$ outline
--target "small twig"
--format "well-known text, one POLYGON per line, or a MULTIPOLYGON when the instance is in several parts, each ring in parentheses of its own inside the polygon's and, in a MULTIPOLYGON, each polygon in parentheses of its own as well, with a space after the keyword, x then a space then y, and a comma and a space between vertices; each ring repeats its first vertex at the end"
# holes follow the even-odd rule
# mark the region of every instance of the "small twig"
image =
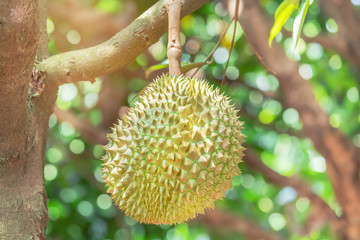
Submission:
MULTIPOLYGON (((235 19, 236 18, 232 18, 231 20, 224 31, 215 47, 213 50, 207 57, 204 61, 204 63, 207 63, 210 58, 213 58, 213 55, 219 46, 220 46, 221 42, 225 35, 231 24, 235 19)), ((194 77, 198 71, 201 67, 198 67, 196 71, 193 73, 191 77, 194 77)), ((211 62, 213 61, 212 59, 211 62)))
POLYGON ((167 54, 169 62, 169 73, 172 75, 176 75, 181 76, 181 66, 180 66, 182 54, 180 39, 180 17, 181 7, 180 3, 176 0, 170 0, 167 6, 168 16, 168 43, 167 54))
POLYGON ((233 18, 234 22, 234 30, 232 38, 231 45, 229 51, 229 55, 228 60, 225 67, 222 81, 220 89, 221 90, 226 81, 226 73, 230 60, 231 53, 234 45, 236 32, 237 23, 238 19, 239 11, 240 0, 236 0, 235 9, 235 13, 233 18))

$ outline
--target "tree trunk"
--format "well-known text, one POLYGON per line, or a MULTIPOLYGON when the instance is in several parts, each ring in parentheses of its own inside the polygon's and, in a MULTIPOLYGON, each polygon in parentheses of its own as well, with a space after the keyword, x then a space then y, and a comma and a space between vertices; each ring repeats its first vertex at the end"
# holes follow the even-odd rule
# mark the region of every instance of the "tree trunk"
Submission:
MULTIPOLYGON (((38 0, 6 0, 0 2, 0 87, 1 91, 0 100, 0 239, 18 240, 23 239, 45 239, 45 232, 48 219, 46 194, 44 184, 43 170, 48 123, 47 123, 50 112, 32 101, 28 94, 30 82, 40 35, 40 9, 38 0)), ((55 101, 47 95, 52 105, 55 101)), ((57 95, 52 91, 51 95, 57 95)))
POLYGON ((32 135, 32 139, 30 138, 25 147, 25 151, 18 155, 10 158, 4 163, 1 164, 0 173, 0 239, 20 240, 21 239, 45 239, 45 232, 48 220, 47 207, 47 201, 44 183, 43 170, 46 140, 46 134, 47 124, 42 123, 40 127, 35 123, 30 125, 30 128, 35 129, 32 135), (36 129, 44 129, 40 131, 36 129))

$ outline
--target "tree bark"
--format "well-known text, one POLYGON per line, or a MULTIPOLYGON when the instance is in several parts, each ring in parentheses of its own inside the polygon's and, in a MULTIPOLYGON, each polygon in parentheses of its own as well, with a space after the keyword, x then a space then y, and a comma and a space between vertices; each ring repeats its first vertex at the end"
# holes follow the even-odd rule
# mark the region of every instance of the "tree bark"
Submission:
POLYGON ((47 130, 47 121, 42 121, 42 124, 31 124, 30 128, 35 128, 32 132, 33 136, 26 147, 28 148, 22 151, 18 156, 7 159, 7 161, 0 164, 0 239, 18 240, 21 239, 45 239, 45 232, 48 220, 47 209, 47 201, 44 183, 43 171, 47 130))
POLYGON ((0 90, 1 88, 0 100, 0 162, 5 163, 10 158, 17 157, 27 144, 29 139, 22 137, 27 134, 28 128, 23 127, 29 124, 28 117, 28 108, 27 101, 28 85, 35 58, 35 54, 37 49, 37 43, 39 35, 39 30, 34 27, 39 24, 39 17, 37 16, 38 0, 32 0, 24 1, 18 0, 13 0, 9 1, 1 1, 0 4, 0 68, 0 90))
POLYGON ((1 90, 0 101, 0 239, 16 240, 21 239, 45 239, 45 231, 48 219, 46 197, 44 182, 43 171, 47 130, 47 116, 35 111, 36 108, 28 97, 29 84, 31 77, 40 36, 40 8, 38 0, 10 0, 0 2, 0 86, 1 90))

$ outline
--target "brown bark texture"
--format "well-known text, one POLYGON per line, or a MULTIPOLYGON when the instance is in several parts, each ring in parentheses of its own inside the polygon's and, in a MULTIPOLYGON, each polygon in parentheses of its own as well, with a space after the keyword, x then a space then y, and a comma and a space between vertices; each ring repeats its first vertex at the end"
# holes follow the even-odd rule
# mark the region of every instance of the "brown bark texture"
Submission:
POLYGON ((10 0, 0 2, 0 86, 1 90, 0 101, 0 239, 45 239, 45 232, 47 221, 47 202, 44 184, 43 172, 48 116, 44 115, 42 111, 36 111, 37 107, 28 97, 29 84, 37 50, 41 56, 41 52, 38 48, 39 39, 41 34, 40 27, 42 25, 41 16, 42 11, 38 0, 10 0))

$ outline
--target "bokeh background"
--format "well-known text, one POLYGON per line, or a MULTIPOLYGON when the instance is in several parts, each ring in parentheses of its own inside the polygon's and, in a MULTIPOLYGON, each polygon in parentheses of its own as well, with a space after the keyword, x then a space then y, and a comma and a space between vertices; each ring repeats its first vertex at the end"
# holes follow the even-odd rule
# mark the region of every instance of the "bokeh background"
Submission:
MULTIPOLYGON (((260 160, 268 167, 285 177, 283 184, 277 184, 269 180, 261 173, 244 162, 239 165, 243 172, 233 179, 233 189, 226 190, 226 197, 216 202, 217 213, 173 226, 140 224, 125 215, 113 205, 101 177, 101 157, 104 153, 101 146, 106 142, 105 134, 121 115, 127 111, 131 101, 161 70, 147 76, 145 72, 152 66, 161 63, 167 63, 166 54, 167 35, 165 35, 127 67, 113 74, 97 78, 92 82, 82 82, 65 84, 60 87, 55 109, 49 120, 49 137, 47 146, 45 172, 46 188, 49 200, 49 221, 47 229, 47 239, 53 240, 112 239, 118 240, 135 239, 167 240, 256 239, 240 228, 246 226, 254 231, 264 231, 276 239, 337 239, 335 233, 326 222, 317 220, 309 198, 299 195, 298 190, 286 185, 286 181, 295 177, 308 186, 311 191, 321 197, 337 214, 341 216, 341 209, 337 203, 326 172, 327 168, 325 158, 315 151, 312 141, 302 134, 302 124, 297 110, 284 106, 278 80, 258 61, 239 24, 235 36, 236 43, 230 57, 229 67, 226 73, 227 82, 223 89, 240 111, 240 118, 244 123, 248 155, 256 161, 260 160), (224 217, 231 222, 216 221, 224 217)), ((289 58, 299 63, 299 73, 304 80, 311 83, 316 99, 324 111, 328 113, 331 126, 340 129, 353 143, 356 147, 360 148, 360 118, 358 78, 357 70, 339 54, 319 44, 304 40, 322 35, 335 36, 338 32, 338 26, 335 20, 324 15, 316 0, 310 6, 303 30, 304 38, 300 38, 296 50, 293 49, 291 35, 293 16, 285 26, 285 30, 276 37, 275 41, 281 44, 289 58)), ((47 27, 49 38, 49 50, 51 54, 88 47, 103 42, 119 31, 157 1, 151 0, 49 0, 47 27)), ((226 3, 221 1, 210 1, 194 13, 183 18, 181 22, 181 39, 184 62, 202 62, 214 48, 230 19, 226 3)), ((214 55, 214 62, 202 68, 197 75, 220 87, 229 53, 234 27, 233 23, 214 55)), ((261 0, 261 4, 271 20, 281 0, 261 0)), ((360 0, 351 0, 354 7, 359 10, 360 0)))

